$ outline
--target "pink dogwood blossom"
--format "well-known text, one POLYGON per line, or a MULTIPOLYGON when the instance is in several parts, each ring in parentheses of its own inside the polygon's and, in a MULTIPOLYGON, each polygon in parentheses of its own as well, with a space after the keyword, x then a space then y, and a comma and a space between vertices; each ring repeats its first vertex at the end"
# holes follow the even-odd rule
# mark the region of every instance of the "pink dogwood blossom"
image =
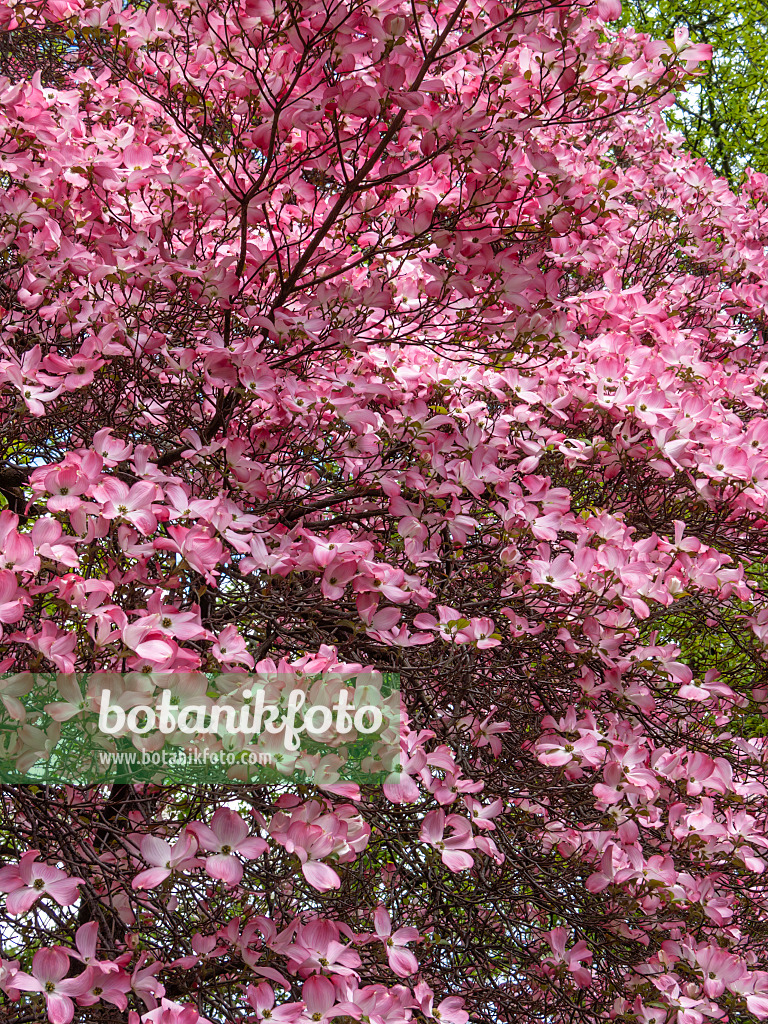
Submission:
POLYGON ((213 878, 220 879, 229 885, 235 885, 241 880, 243 872, 242 864, 236 855, 252 860, 268 850, 268 844, 260 837, 249 837, 247 824, 236 812, 228 808, 219 808, 214 812, 210 827, 201 822, 193 822, 188 827, 195 837, 202 851, 213 852, 213 856, 204 859, 204 871, 213 878))
POLYGON ((78 885, 85 880, 78 877, 68 877, 64 871, 45 863, 37 861, 40 855, 37 850, 29 850, 21 858, 17 865, 6 865, 0 869, 0 891, 7 893, 6 902, 6 910, 13 916, 18 916, 26 913, 39 898, 49 896, 60 906, 70 906, 78 900, 78 885))

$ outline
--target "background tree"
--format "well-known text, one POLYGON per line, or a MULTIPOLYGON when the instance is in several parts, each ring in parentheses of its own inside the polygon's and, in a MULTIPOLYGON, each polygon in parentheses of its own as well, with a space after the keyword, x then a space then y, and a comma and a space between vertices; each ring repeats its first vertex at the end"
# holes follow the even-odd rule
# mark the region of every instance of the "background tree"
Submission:
POLYGON ((677 27, 686 26, 692 40, 713 46, 713 57, 701 79, 677 97, 675 105, 666 112, 668 124, 683 133, 690 151, 704 158, 719 173, 737 182, 747 166, 759 171, 768 171, 768 86, 765 79, 768 66, 768 8, 762 0, 667 2, 648 3, 643 0, 627 0, 623 6, 623 23, 657 38, 671 38, 677 27))

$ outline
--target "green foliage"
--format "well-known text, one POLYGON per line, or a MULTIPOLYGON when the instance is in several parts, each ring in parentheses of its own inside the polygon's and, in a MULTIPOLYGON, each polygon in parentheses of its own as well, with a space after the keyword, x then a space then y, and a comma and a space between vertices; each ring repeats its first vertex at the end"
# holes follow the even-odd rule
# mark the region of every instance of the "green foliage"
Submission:
POLYGON ((677 26, 687 26, 693 41, 713 45, 713 58, 703 78, 680 96, 668 113, 669 125, 684 134, 689 149, 706 160, 718 172, 736 183, 747 166, 765 173, 768 169, 768 1, 758 0, 624 0, 623 23, 658 38, 671 38, 677 26))
MULTIPOLYGON (((717 672, 719 681, 739 695, 738 699, 725 698, 718 710, 726 716, 717 721, 713 718, 708 724, 726 729, 733 737, 751 739, 768 735, 768 713, 766 699, 768 688, 768 662, 764 644, 752 631, 748 624, 755 609, 742 602, 722 602, 706 600, 692 593, 685 593, 669 608, 656 610, 640 629, 645 643, 674 643, 680 650, 679 660, 690 667, 694 675, 694 684, 699 684, 712 669, 717 672)), ((764 603, 768 595, 768 571, 762 563, 756 563, 747 570, 747 576, 764 603)))

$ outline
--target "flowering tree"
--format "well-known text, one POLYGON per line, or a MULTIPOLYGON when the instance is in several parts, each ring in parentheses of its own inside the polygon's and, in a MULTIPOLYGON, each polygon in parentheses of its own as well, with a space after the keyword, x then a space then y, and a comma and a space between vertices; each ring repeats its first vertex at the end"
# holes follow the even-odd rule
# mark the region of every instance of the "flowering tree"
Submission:
POLYGON ((75 683, 100 669, 130 680, 263 670, 343 677, 375 669, 400 675, 403 701, 402 771, 378 787, 344 783, 179 788, 119 781, 110 787, 3 786, 0 814, 3 1019, 165 1024, 444 1021, 745 1021, 768 1018, 767 811, 765 727, 768 600, 763 563, 768 492, 766 178, 752 174, 738 196, 667 133, 660 111, 708 51, 679 32, 671 44, 610 31, 619 3, 452 0, 175 0, 171 3, 3 0, 0 137, 2 245, 0 603, 3 708, 22 726, 8 754, 25 766, 49 753, 61 723, 83 714, 91 697, 75 683), (61 694, 44 715, 25 717, 33 672, 59 672, 61 694))

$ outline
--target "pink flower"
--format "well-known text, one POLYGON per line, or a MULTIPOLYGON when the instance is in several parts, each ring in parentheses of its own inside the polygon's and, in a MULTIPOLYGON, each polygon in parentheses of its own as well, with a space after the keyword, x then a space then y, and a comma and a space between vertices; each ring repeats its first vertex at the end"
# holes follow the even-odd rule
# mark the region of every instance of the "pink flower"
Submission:
POLYGON ((484 784, 480 781, 474 781, 449 771, 443 779, 435 779, 430 787, 437 802, 444 806, 455 802, 458 796, 463 794, 481 792, 484 784))
POLYGON ((94 454, 98 454, 109 465, 114 466, 125 460, 130 456, 132 449, 132 443, 111 436, 112 428, 107 427, 100 430, 93 437, 92 445, 94 454))
POLYGON ((178 650, 178 645, 161 631, 154 627, 153 617, 145 616, 124 627, 122 631, 122 637, 124 644, 138 655, 138 657, 154 664, 163 664, 173 657, 178 650))
POLYGON ((212 1024, 209 1020, 201 1016, 194 1006, 180 1004, 176 1002, 162 998, 161 1005, 145 1013, 141 1018, 142 1024, 212 1024))
POLYGON ((496 799, 489 804, 484 806, 481 803, 470 796, 464 796, 464 803, 472 817, 472 824, 477 828, 483 830, 495 830, 495 825, 493 819, 503 812, 503 803, 501 799, 496 799))
POLYGON ((73 355, 70 359, 66 359, 56 353, 49 353, 45 358, 44 362, 45 368, 58 376, 64 375, 63 387, 65 391, 73 391, 91 384, 94 378, 95 371, 102 367, 106 362, 102 359, 90 358, 81 354, 73 355))
POLYGON ((570 949, 566 951, 566 944, 569 934, 569 929, 561 926, 543 934, 553 951, 554 957, 544 957, 544 962, 563 963, 572 975, 576 984, 580 988, 585 988, 590 986, 592 982, 592 975, 590 970, 582 966, 582 963, 591 961, 593 956, 585 941, 580 940, 570 949))
POLYGON ((132 170, 142 170, 150 167, 153 160, 153 154, 151 149, 147 145, 139 143, 134 143, 127 146, 123 153, 123 161, 126 167, 132 170))
POLYGON ((152 509, 152 504, 158 494, 158 486, 148 481, 142 481, 129 487, 121 480, 116 477, 107 477, 93 489, 93 497, 102 504, 100 515, 106 519, 123 519, 135 525, 139 531, 146 535, 152 533, 157 527, 157 520, 152 509))
POLYGON ((32 975, 17 973, 13 979, 13 987, 21 991, 44 993, 49 1024, 69 1024, 74 1014, 74 1005, 70 997, 77 997, 86 991, 88 983, 84 972, 76 978, 64 979, 70 964, 68 955, 61 948, 40 949, 33 957, 32 975))
POLYGON ((360 1009, 352 1002, 342 1002, 336 1003, 336 991, 332 981, 324 976, 315 974, 304 982, 302 994, 306 1009, 304 1020, 312 1024, 330 1024, 338 1017, 349 1016, 359 1020, 362 1014, 360 1009))
POLYGON ((127 994, 131 989, 131 977, 116 965, 111 964, 97 964, 89 965, 81 976, 84 991, 78 994, 78 1004, 84 1006, 94 1005, 101 1000, 108 1002, 121 1010, 125 1010, 127 1006, 127 994))
POLYGON ((566 552, 549 561, 542 559, 531 559, 530 563, 531 571, 531 582, 556 589, 565 594, 574 595, 579 592, 581 585, 575 574, 575 565, 566 552))
POLYGON ((288 960, 288 968, 291 973, 318 972, 328 971, 339 977, 352 976, 361 963, 359 954, 350 946, 338 941, 339 929, 321 921, 312 921, 299 929, 296 942, 284 947, 283 951, 288 960))
POLYGON ((335 559, 325 570, 321 583, 321 591, 325 597, 334 600, 338 600, 343 597, 346 586, 357 574, 357 562, 353 560, 345 560, 335 559))
POLYGON ((151 867, 137 874, 132 883, 133 889, 152 889, 159 885, 175 871, 191 870, 201 866, 201 862, 194 857, 197 847, 197 841, 191 833, 185 832, 173 847, 166 841, 154 836, 143 836, 140 846, 142 857, 151 867))
POLYGON ((16 528, 19 521, 18 516, 5 509, 0 514, 0 568, 11 569, 17 572, 37 572, 40 567, 40 558, 35 554, 33 539, 28 535, 19 533, 16 528))
POLYGON ((205 871, 210 877, 224 881, 228 885, 235 885, 242 879, 243 867, 236 853, 249 860, 259 856, 268 849, 268 845, 261 837, 248 837, 248 826, 238 814, 231 809, 222 807, 216 810, 212 818, 210 827, 201 822, 193 822, 187 827, 197 839, 201 850, 215 851, 214 856, 206 858, 204 862, 205 871))
POLYGON ((53 518, 45 517, 37 520, 31 531, 31 537, 39 556, 63 563, 71 568, 79 567, 79 556, 75 549, 75 541, 63 535, 61 524, 53 518))
POLYGON ((746 450, 739 444, 716 444, 706 453, 698 464, 698 469, 712 479, 732 478, 743 479, 748 478, 747 455, 746 450))
POLYGON ((43 894, 49 896, 61 906, 68 906, 74 904, 78 898, 77 886, 85 880, 78 877, 68 877, 63 871, 44 863, 36 862, 40 851, 32 850, 23 855, 17 865, 10 865, 0 869, 0 891, 7 893, 6 906, 8 913, 14 916, 26 913, 43 894))
POLYGON ((401 928, 392 934, 390 917, 384 906, 379 906, 374 913, 374 923, 377 935, 384 943, 390 968, 399 977, 404 978, 418 971, 418 961, 412 952, 406 948, 408 943, 412 941, 418 941, 420 937, 418 930, 413 927, 401 928))
POLYGON ((140 958, 138 963, 133 972, 131 979, 131 989, 144 1003, 148 1008, 153 1009, 157 1007, 157 998, 162 998, 166 992, 163 984, 155 978, 164 965, 160 961, 155 961, 145 965, 148 954, 144 953, 140 958))
POLYGON ((153 629, 161 632, 179 641, 202 638, 212 638, 212 635, 201 624, 199 606, 194 606, 191 610, 183 611, 173 605, 162 603, 159 592, 155 592, 147 603, 147 614, 141 617, 144 621, 148 621, 153 629))
POLYGON ((510 723, 506 721, 494 722, 490 721, 495 711, 495 707, 491 712, 477 727, 475 732, 474 745, 479 748, 489 745, 493 755, 498 757, 501 754, 502 744, 499 736, 510 731, 510 723))
POLYGON ((618 20, 622 14, 622 5, 621 0, 597 0, 597 10, 598 14, 602 20, 607 21, 618 20))
MULTIPOLYGON (((85 924, 79 927, 75 935, 75 943, 77 952, 69 950, 65 950, 69 956, 83 963, 88 966, 96 962, 96 951, 98 936, 98 923, 94 921, 85 924)), ((119 969, 115 964, 114 970, 119 969)))
POLYGON ((7 961, 0 958, 0 991, 4 991, 13 1002, 18 998, 20 993, 18 989, 14 988, 13 982, 15 977, 19 974, 19 961, 7 961))
POLYGON ((218 661, 224 664, 234 664, 239 663, 244 664, 250 668, 254 667, 254 658, 247 650, 245 639, 239 633, 235 625, 227 625, 218 636, 218 642, 211 647, 211 652, 218 661))
POLYGON ((274 838, 290 853, 295 853, 300 860, 302 873, 309 883, 321 892, 339 888, 341 883, 338 873, 320 859, 332 853, 335 843, 335 834, 326 832, 321 826, 309 824, 301 821, 292 822, 285 833, 275 833, 274 838))
POLYGON ((24 591, 20 590, 15 573, 9 570, 0 570, 0 622, 10 624, 18 622, 24 616, 25 608, 32 600, 24 591))
POLYGON ((170 550, 179 553, 193 570, 202 574, 209 584, 215 584, 215 568, 219 563, 228 561, 228 557, 220 541, 210 535, 206 529, 200 526, 189 528, 178 525, 169 525, 167 529, 168 537, 155 538, 153 545, 156 550, 170 550))
MULTIPOLYGON (((45 415, 45 407, 43 403, 52 401, 58 397, 62 389, 62 384, 54 390, 47 390, 43 384, 35 384, 25 376, 23 369, 17 365, 6 365, 3 369, 3 373, 7 381, 15 386, 21 394, 23 400, 32 416, 41 417, 45 415)), ((19 297, 22 301, 27 300, 26 305, 30 308, 34 308, 43 297, 39 295, 31 296, 24 288, 18 290, 19 297)))
POLYGON ((89 480, 79 470, 76 466, 70 465, 52 470, 45 475, 43 482, 45 490, 50 496, 47 501, 47 507, 52 512, 71 511, 79 507, 82 503, 81 495, 89 485, 89 480))
POLYGON ((600 765, 606 756, 606 751, 604 747, 599 746, 595 736, 580 730, 581 734, 579 739, 568 739, 558 736, 550 736, 536 743, 537 759, 543 764, 551 766, 564 766, 575 760, 579 762, 585 762, 591 766, 600 765))
POLYGON ((60 671, 67 673, 73 672, 75 667, 75 652, 77 641, 77 635, 73 632, 60 629, 49 619, 44 619, 40 632, 26 637, 26 641, 29 645, 43 653, 60 671))
POLYGON ((470 1015, 463 1009, 464 1000, 459 997, 448 997, 440 1002, 436 1010, 433 1008, 434 998, 434 992, 426 983, 422 982, 415 987, 414 992, 420 1009, 423 1015, 429 1019, 439 1020, 441 1024, 467 1024, 470 1015))
POLYGON ((689 31, 685 25, 676 27, 674 34, 675 47, 679 56, 684 57, 686 61, 686 70, 689 70, 692 65, 701 60, 710 60, 712 57, 712 45, 704 43, 694 44, 690 43, 689 31))
POLYGON ((476 847, 470 825, 467 820, 453 813, 447 817, 442 810, 433 810, 426 815, 423 821, 420 836, 421 841, 429 844, 440 852, 443 863, 452 871, 456 872, 470 868, 475 864, 471 854, 463 851, 476 847), (454 834, 449 837, 443 836, 446 826, 454 828, 454 834))
POLYGON ((258 1022, 267 1021, 271 1024, 295 1024, 301 1018, 303 1007, 302 1002, 295 1002, 285 1003, 275 1006, 275 994, 273 988, 264 981, 256 986, 248 986, 246 997, 247 1002, 256 1012, 258 1022))
POLYGON ((705 946, 696 950, 696 960, 704 976, 704 993, 711 998, 719 998, 725 990, 748 973, 746 966, 742 960, 723 949, 713 946, 705 946))
POLYGON ((474 643, 478 649, 487 649, 501 645, 501 639, 491 637, 495 630, 495 623, 490 617, 471 618, 469 625, 458 630, 455 637, 455 642, 459 644, 474 643))
POLYGON ((401 739, 401 766, 400 770, 389 775, 383 785, 383 791, 386 798, 393 803, 414 803, 420 798, 421 792, 414 777, 421 777, 427 764, 427 754, 419 743, 415 732, 411 732, 407 738, 401 739))

